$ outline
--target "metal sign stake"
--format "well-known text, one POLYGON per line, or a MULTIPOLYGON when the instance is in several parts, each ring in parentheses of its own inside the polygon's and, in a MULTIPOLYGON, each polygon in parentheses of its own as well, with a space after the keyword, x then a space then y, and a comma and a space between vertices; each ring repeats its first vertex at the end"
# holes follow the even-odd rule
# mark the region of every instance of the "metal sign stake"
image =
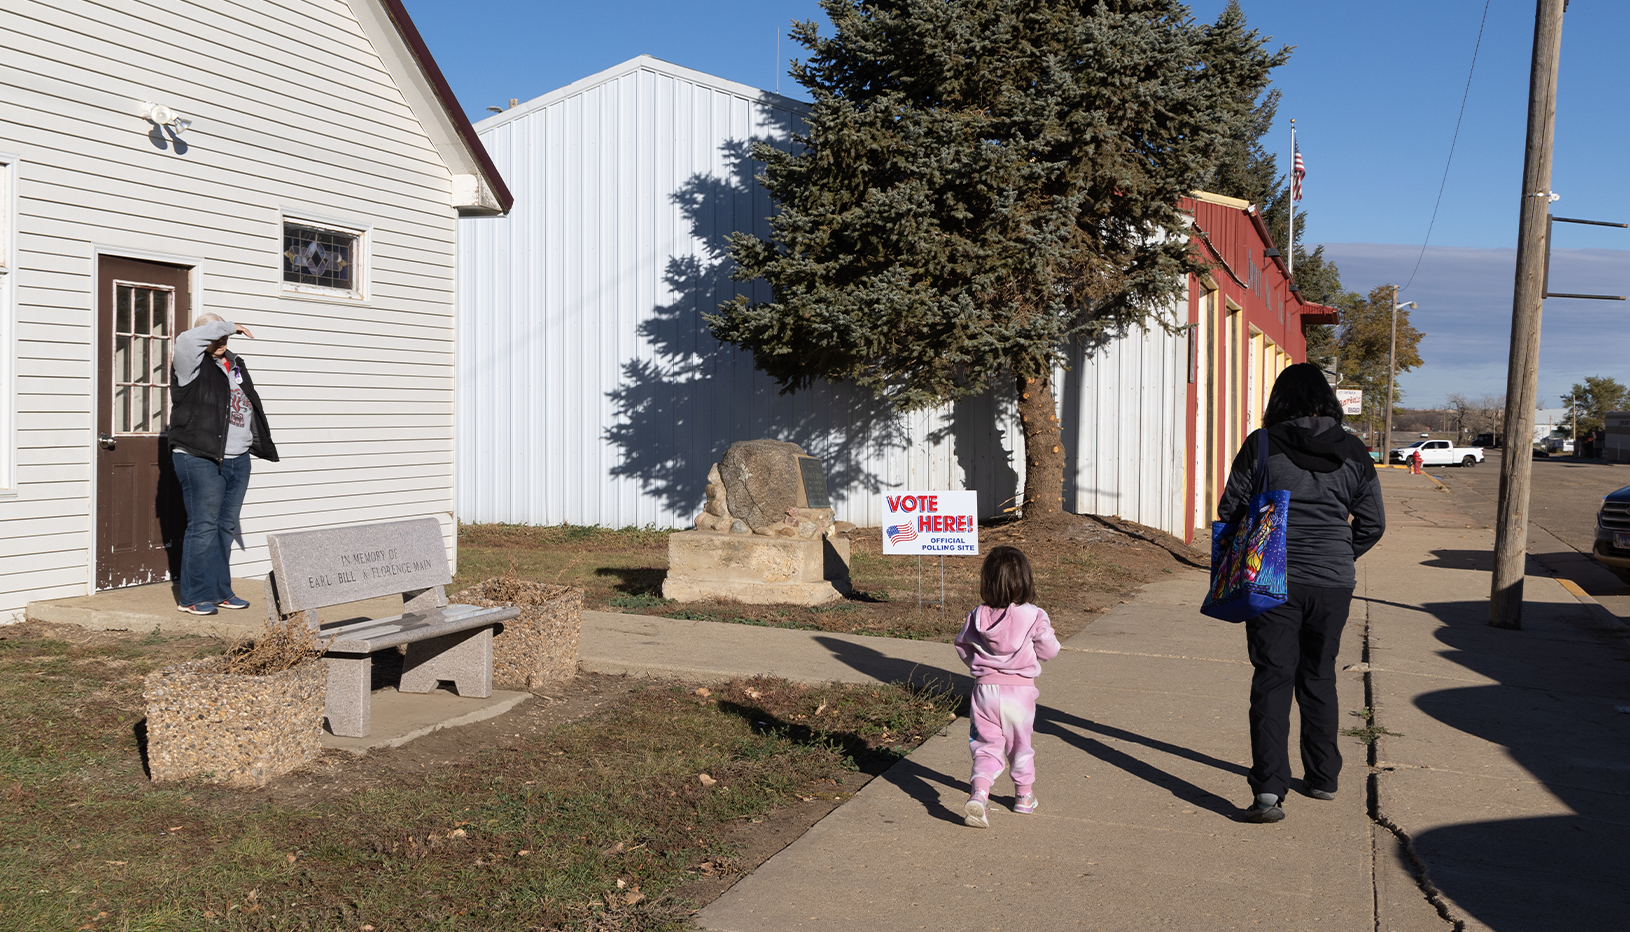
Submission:
POLYGON ((924 605, 932 605, 937 604, 941 606, 943 616, 945 601, 944 554, 939 556, 940 581, 939 602, 929 601, 925 603, 922 593, 922 571, 921 554, 917 555, 917 603, 919 608, 924 605))

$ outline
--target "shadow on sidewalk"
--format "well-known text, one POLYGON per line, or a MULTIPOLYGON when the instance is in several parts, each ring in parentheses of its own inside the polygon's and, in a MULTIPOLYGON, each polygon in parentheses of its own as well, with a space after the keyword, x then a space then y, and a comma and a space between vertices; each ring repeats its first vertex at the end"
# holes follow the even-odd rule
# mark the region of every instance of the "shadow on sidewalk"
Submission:
POLYGON ((1494 561, 1492 552, 1488 550, 1453 550, 1441 549, 1432 551, 1434 559, 1425 561, 1420 565, 1429 567, 1486 572, 1492 572, 1494 561))
MULTIPOLYGON (((1566 928, 1591 929, 1622 928, 1630 911, 1630 888, 1622 880, 1623 865, 1630 864, 1630 800, 1625 778, 1630 772, 1630 644, 1622 631, 1606 635, 1586 618, 1558 615, 1564 629, 1502 630, 1488 626, 1486 601, 1430 603, 1420 607, 1445 623, 1434 635, 1447 648, 1441 655, 1498 683, 1427 692, 1415 697, 1416 708, 1449 727, 1498 745, 1538 782, 1530 788, 1507 780, 1503 791, 1492 783, 1483 806, 1461 800, 1463 813, 1505 806, 1519 812, 1526 805, 1512 794, 1550 794, 1577 814, 1466 822, 1424 831, 1413 840, 1434 884, 1473 917, 1497 932, 1566 928)), ((1463 792, 1479 793, 1474 781, 1462 784, 1463 792)))
POLYGON ((925 766, 906 756, 882 775, 882 779, 895 786, 923 807, 926 814, 941 821, 962 825, 964 814, 950 810, 942 800, 942 787, 953 790, 960 794, 965 795, 972 791, 968 780, 954 778, 925 766))
MULTIPOLYGON (((937 687, 950 692, 966 695, 972 688, 972 679, 964 672, 957 672, 944 667, 927 665, 922 662, 891 657, 865 645, 829 636, 815 636, 813 640, 830 651, 833 657, 859 672, 885 683, 905 682, 917 687, 937 687)), ((947 659, 954 660, 956 656, 950 644, 944 644, 947 659)))
MULTIPOLYGON (((1182 801, 1231 818, 1239 814, 1239 807, 1225 798, 1134 756, 1082 732, 1089 732, 1111 740, 1133 744, 1213 768, 1244 780, 1248 768, 1164 741, 1089 720, 1043 704, 1038 704, 1034 732, 1050 735, 1095 758, 1165 790, 1182 801)), ((936 687, 967 695, 973 685, 969 675, 888 656, 862 644, 827 636, 818 636, 813 639, 854 670, 885 682, 908 682, 915 686, 936 687)), ((936 817, 960 823, 960 816, 943 811, 940 786, 967 793, 969 784, 921 766, 907 758, 889 770, 884 776, 936 817)))
POLYGON ((1249 772, 1246 767, 1226 761, 1183 747, 1087 719, 1043 705, 1038 705, 1035 732, 1057 737, 1086 754, 1171 793, 1176 798, 1214 813, 1232 818, 1240 812, 1239 806, 1205 788, 1198 786, 1155 765, 1080 732, 1092 732, 1110 739, 1136 744, 1166 754, 1211 767, 1244 779, 1249 772))

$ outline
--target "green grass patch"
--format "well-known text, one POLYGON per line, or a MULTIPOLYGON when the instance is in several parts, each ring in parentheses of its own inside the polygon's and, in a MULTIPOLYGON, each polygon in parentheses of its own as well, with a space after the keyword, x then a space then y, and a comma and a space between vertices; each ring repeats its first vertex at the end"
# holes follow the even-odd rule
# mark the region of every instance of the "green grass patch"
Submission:
POLYGON ((1367 720, 1364 727, 1357 727, 1340 730, 1339 734, 1355 738, 1367 746, 1372 745, 1380 736, 1404 737, 1402 733, 1393 732, 1375 722, 1373 711, 1369 706, 1347 714, 1367 720))
POLYGON ((638 610, 670 604, 672 600, 665 599, 660 596, 643 593, 618 593, 607 599, 607 605, 622 609, 638 610))

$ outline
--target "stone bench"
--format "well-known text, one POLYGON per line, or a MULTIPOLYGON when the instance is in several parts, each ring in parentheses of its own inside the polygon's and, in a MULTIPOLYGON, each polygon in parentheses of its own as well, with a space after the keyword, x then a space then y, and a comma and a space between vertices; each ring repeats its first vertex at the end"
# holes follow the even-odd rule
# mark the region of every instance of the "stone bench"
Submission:
POLYGON ((486 608, 448 603, 444 588, 452 579, 439 522, 434 517, 413 520, 267 535, 272 571, 266 579, 266 603, 273 620, 300 614, 327 646, 327 718, 333 735, 360 738, 370 734, 372 657, 376 652, 406 645, 400 692, 426 693, 449 681, 460 697, 485 698, 492 695, 493 635, 503 622, 519 615, 515 607, 486 608), (322 625, 318 620, 317 609, 399 594, 404 601, 402 615, 322 625))

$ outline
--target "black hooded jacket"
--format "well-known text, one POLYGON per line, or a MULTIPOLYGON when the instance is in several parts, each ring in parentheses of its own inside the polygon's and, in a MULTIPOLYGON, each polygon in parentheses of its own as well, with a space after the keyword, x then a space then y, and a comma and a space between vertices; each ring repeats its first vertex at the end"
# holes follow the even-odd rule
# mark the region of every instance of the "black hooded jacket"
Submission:
MULTIPOLYGON (((1286 544, 1288 581, 1305 585, 1330 588, 1353 588, 1356 584, 1355 561, 1379 541, 1385 529, 1384 506, 1375 466, 1362 442, 1342 429, 1331 417, 1305 417, 1269 427, 1269 489, 1290 491, 1286 544)), ((1236 456, 1217 513, 1226 521, 1247 503, 1254 489, 1257 434, 1253 431, 1236 456)))

